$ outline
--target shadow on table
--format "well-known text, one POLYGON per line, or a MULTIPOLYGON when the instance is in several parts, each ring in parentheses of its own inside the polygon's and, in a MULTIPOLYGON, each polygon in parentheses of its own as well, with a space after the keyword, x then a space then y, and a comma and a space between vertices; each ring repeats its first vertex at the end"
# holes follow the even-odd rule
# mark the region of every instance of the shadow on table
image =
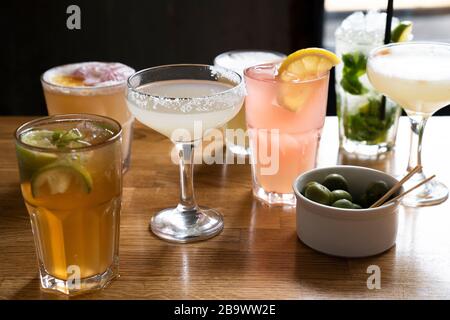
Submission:
POLYGON ((298 245, 302 247, 302 254, 296 257, 295 264, 295 277, 302 288, 303 298, 323 296, 327 298, 368 298, 375 296, 386 294, 386 291, 399 290, 394 285, 395 261, 396 248, 395 246, 380 254, 371 257, 359 258, 344 258, 325 255, 310 248, 298 240, 298 245), (369 266, 382 266, 381 272, 382 288, 388 290, 368 290, 367 282, 372 273, 367 271, 369 266), (386 261, 390 261, 389 267, 386 268, 386 261))
POLYGON ((337 165, 346 165, 361 166, 370 168, 378 170, 394 175, 397 173, 395 158, 395 150, 379 155, 375 156, 365 156, 346 152, 344 149, 340 148, 338 154, 337 165))

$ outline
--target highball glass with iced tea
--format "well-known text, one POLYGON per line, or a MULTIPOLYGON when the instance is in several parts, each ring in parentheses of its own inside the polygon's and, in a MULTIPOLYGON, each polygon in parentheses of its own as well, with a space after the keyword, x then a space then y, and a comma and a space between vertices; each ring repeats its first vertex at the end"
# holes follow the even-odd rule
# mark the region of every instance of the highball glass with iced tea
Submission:
POLYGON ((112 119, 100 116, 81 114, 49 116, 28 122, 17 129, 15 135, 17 157, 19 166, 21 188, 26 207, 29 213, 36 249, 42 289, 46 291, 61 292, 67 294, 75 294, 105 287, 113 279, 118 276, 118 254, 122 180, 121 143, 121 128, 119 123, 112 119))

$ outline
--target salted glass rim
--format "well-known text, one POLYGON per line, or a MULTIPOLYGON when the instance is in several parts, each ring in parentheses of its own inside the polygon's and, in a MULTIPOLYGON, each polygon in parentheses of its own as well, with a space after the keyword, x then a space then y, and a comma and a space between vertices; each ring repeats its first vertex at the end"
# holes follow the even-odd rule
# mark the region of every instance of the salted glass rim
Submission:
POLYGON ((122 127, 119 122, 112 118, 106 116, 84 113, 83 114, 75 113, 71 114, 60 114, 38 118, 27 122, 19 126, 14 132, 14 136, 16 143, 26 149, 46 153, 75 153, 94 150, 105 146, 115 142, 122 136, 122 127), (69 148, 55 149, 30 145, 25 143, 21 139, 21 135, 24 133, 34 129, 38 126, 49 123, 62 122, 71 122, 87 120, 88 121, 96 121, 96 119, 108 123, 112 123, 117 126, 118 130, 115 134, 106 140, 93 145, 73 148, 69 148))
POLYGON ((323 73, 312 79, 301 80, 297 79, 288 81, 281 80, 274 77, 269 79, 265 78, 258 78, 251 74, 251 70, 252 71, 257 68, 263 67, 267 67, 271 66, 275 67, 276 65, 280 64, 281 61, 275 61, 277 62, 272 62, 260 64, 246 68, 244 71, 244 76, 256 81, 257 81, 276 84, 277 83, 301 84, 315 82, 323 79, 329 76, 331 70, 329 70, 323 73))
POLYGON ((443 47, 448 47, 450 50, 450 43, 443 42, 437 41, 407 41, 405 42, 399 42, 386 44, 378 46, 370 50, 369 52, 368 59, 373 58, 376 53, 377 52, 383 49, 387 48, 403 46, 426 45, 431 45, 443 47))
MULTIPOLYGON (((238 73, 230 69, 218 66, 211 65, 205 64, 166 64, 147 68, 140 70, 131 75, 127 80, 127 85, 128 89, 137 94, 143 96, 151 98, 168 100, 170 101, 175 100, 180 101, 192 101, 210 99, 210 98, 225 95, 232 93, 242 87, 244 82, 242 76, 238 73), (196 97, 177 97, 161 96, 147 93, 142 91, 137 88, 140 86, 135 86, 131 84, 132 79, 145 73, 161 69, 161 70, 169 68, 179 68, 182 67, 196 67, 204 69, 208 68, 212 71, 217 70, 220 74, 225 75, 228 73, 238 77, 239 82, 235 84, 230 88, 226 90, 208 95, 204 96, 196 97)), ((180 78, 177 80, 197 80, 193 77, 191 78, 180 78)), ((161 81, 162 80, 156 80, 154 81, 150 81, 145 84, 161 81)))

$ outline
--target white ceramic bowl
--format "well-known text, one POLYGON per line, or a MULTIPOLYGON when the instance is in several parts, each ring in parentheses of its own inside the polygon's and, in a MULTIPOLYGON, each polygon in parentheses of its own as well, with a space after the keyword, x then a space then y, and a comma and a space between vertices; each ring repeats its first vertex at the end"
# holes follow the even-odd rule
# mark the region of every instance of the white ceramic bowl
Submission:
POLYGON ((375 255, 383 252, 395 245, 398 223, 398 211, 399 201, 371 209, 344 209, 327 206, 311 201, 302 195, 301 191, 306 184, 311 181, 322 182, 328 174, 337 173, 345 177, 349 184, 349 192, 354 196, 359 197, 371 182, 379 180, 385 181, 390 188, 398 181, 393 177, 380 171, 358 166, 336 166, 332 167, 314 169, 304 173, 295 180, 293 187, 297 200, 296 210, 297 218, 297 234, 300 240, 308 246, 323 253, 335 256, 346 257, 365 257, 375 255))

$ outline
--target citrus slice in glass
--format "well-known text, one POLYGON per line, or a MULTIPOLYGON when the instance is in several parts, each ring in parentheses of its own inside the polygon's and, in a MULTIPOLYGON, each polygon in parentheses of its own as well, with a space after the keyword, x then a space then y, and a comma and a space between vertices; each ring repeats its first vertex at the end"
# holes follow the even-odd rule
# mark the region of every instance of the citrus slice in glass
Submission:
POLYGON ((54 134, 54 131, 42 129, 38 130, 34 130, 28 131, 24 133, 20 136, 20 140, 24 143, 31 146, 39 147, 44 148, 55 149, 56 147, 52 142, 52 138, 54 134))
POLYGON ((60 194, 68 192, 69 190, 75 192, 82 192, 87 194, 91 192, 93 184, 92 177, 85 167, 73 162, 61 162, 61 161, 42 167, 32 175, 30 182, 33 197, 39 197, 60 194))
POLYGON ((410 40, 411 37, 412 39, 412 31, 413 23, 410 21, 401 21, 392 32, 391 37, 391 41, 394 42, 404 42, 410 40))
POLYGON ((25 148, 20 145, 15 146, 19 165, 21 169, 20 172, 22 180, 29 180, 32 174, 40 168, 49 164, 57 160, 58 159, 57 155, 51 152, 51 148, 54 148, 51 142, 51 138, 54 132, 47 130, 41 130, 37 131, 30 131, 23 134, 20 138, 22 142, 28 145, 38 147, 49 148, 49 152, 42 152, 30 150, 25 148))
POLYGON ((326 75, 332 67, 340 63, 340 59, 333 53, 327 50, 320 48, 308 48, 299 50, 291 54, 283 61, 278 70, 277 78, 281 80, 280 89, 277 98, 279 104, 292 112, 298 112, 308 101, 315 88, 314 81, 326 75))
POLYGON ((312 80, 317 78, 329 71, 334 66, 340 63, 340 59, 333 53, 327 50, 320 48, 305 48, 297 51, 289 55, 283 62, 279 68, 277 77, 284 81, 291 81, 300 80, 298 81, 312 80))

